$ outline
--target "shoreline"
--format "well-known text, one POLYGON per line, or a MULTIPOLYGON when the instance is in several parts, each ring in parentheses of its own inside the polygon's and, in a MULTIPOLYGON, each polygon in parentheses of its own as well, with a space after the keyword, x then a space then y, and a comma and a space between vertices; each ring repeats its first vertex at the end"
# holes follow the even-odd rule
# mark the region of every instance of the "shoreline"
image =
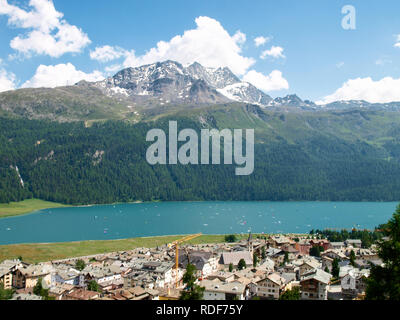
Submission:
POLYGON ((396 201, 348 201, 308 200, 291 200, 283 201, 261 200, 194 200, 190 200, 180 201, 176 200, 166 201, 161 201, 157 200, 153 201, 144 201, 122 202, 99 204, 75 205, 70 205, 42 200, 40 199, 28 199, 18 202, 12 202, 8 204, 0 204, 0 219, 27 215, 36 213, 42 210, 65 208, 86 208, 98 206, 110 206, 132 204, 143 204, 166 203, 192 203, 215 202, 213 203, 222 202, 268 202, 275 203, 279 202, 296 203, 294 202, 303 203, 309 203, 313 202, 322 203, 391 203, 400 203, 400 200, 396 201), (14 206, 18 207, 19 205, 23 204, 28 201, 37 201, 50 204, 49 206, 45 206, 37 208, 31 208, 27 207, 25 211, 21 212, 2 213, 2 207, 10 206, 10 207, 14 206))
MULTIPOLYGON (((171 235, 169 236, 158 236, 142 237, 114 240, 93 240, 70 242, 46 243, 36 243, 16 244, 0 245, 0 262, 4 260, 17 258, 18 256, 22 256, 25 262, 34 263, 73 258, 101 254, 123 251, 128 251, 137 248, 153 248, 174 242, 186 235, 171 235)), ((203 235, 186 243, 191 244, 202 244, 225 243, 225 234, 221 235, 203 235)), ((243 239, 247 239, 248 235, 235 234, 239 240, 243 239)), ((259 234, 253 234, 256 236, 259 234)))
POLYGON ((37 199, 27 199, 19 202, 0 203, 0 219, 22 216, 31 214, 37 212, 41 210, 62 208, 71 207, 73 206, 64 204, 53 202, 37 199))
POLYGON ((36 213, 43 210, 53 209, 66 208, 82 208, 98 206, 108 206, 126 204, 139 204, 145 202, 140 201, 123 203, 101 204, 77 205, 70 205, 59 203, 47 201, 39 199, 28 199, 18 202, 12 202, 8 204, 0 204, 0 219, 22 216, 36 213), (28 201, 36 201, 46 203, 50 205, 37 208, 31 208, 27 207, 23 212, 16 212, 4 213, 1 211, 2 209, 7 211, 7 209, 11 211, 14 205, 17 209, 21 205, 28 201), (6 208, 8 206, 11 208, 6 208))

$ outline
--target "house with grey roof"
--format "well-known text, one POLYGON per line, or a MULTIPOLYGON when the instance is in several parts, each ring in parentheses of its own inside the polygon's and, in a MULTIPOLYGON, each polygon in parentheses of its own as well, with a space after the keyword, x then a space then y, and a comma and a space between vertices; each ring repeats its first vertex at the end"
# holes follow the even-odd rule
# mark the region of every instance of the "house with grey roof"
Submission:
POLYGON ((354 248, 361 248, 362 244, 362 241, 358 239, 349 239, 345 241, 345 243, 346 247, 350 247, 350 246, 354 248))
POLYGON ((23 263, 19 260, 17 259, 15 260, 6 260, 1 263, 0 264, 0 283, 2 283, 5 289, 10 289, 14 286, 13 282, 14 278, 13 275, 17 269, 27 265, 23 263))
POLYGON ((197 275, 199 278, 206 277, 211 274, 219 270, 218 257, 211 252, 197 251, 192 251, 190 252, 181 252, 179 256, 179 267, 185 270, 189 263, 195 266, 197 271, 197 275))
POLYGON ((370 276, 370 271, 365 269, 361 270, 353 268, 342 278, 341 282, 342 294, 352 299, 357 297, 359 295, 365 293, 366 287, 366 279, 370 276))
POLYGON ((65 265, 55 266, 55 270, 52 276, 52 285, 59 284, 67 284, 79 286, 80 276, 80 271, 65 265))
POLYGON ((246 289, 246 285, 236 281, 230 282, 223 282, 217 279, 213 280, 204 280, 199 283, 200 286, 205 288, 204 295, 204 300, 224 300, 222 301, 231 300, 245 300, 247 294, 246 289))
POLYGON ((278 273, 272 273, 265 278, 257 282, 257 290, 256 294, 259 298, 263 299, 278 300, 281 294, 286 290, 287 280, 278 273))
POLYGON ((301 278, 300 282, 301 290, 301 300, 327 300, 327 292, 331 279, 332 275, 320 269, 315 269, 308 273, 304 274, 301 278))
POLYGON ((182 269, 178 269, 177 275, 174 266, 175 266, 174 262, 170 261, 151 261, 144 259, 137 259, 132 261, 129 265, 131 272, 127 274, 125 282, 130 282, 132 286, 140 285, 144 285, 145 287, 152 288, 165 287, 172 286, 176 281, 180 281, 183 275, 182 269))
POLYGON ((252 266, 253 264, 253 259, 252 254, 248 251, 240 251, 238 252, 223 252, 220 257, 219 264, 224 266, 225 268, 230 266, 228 265, 232 264, 235 267, 237 267, 239 263, 240 260, 243 259, 248 267, 252 266))

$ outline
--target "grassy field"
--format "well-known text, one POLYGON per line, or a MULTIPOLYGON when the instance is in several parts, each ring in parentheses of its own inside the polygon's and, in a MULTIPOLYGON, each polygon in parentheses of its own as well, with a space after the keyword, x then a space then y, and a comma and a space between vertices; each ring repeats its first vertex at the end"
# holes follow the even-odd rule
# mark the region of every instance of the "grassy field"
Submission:
MULTIPOLYGON (((7 259, 13 259, 21 256, 25 262, 32 263, 42 262, 67 258, 85 256, 120 251, 125 251, 140 247, 152 248, 172 242, 184 236, 162 236, 158 237, 136 238, 120 240, 94 241, 89 241, 62 243, 40 244, 29 244, 7 245, 0 246, 0 261, 7 259)), ((203 235, 186 243, 190 244, 224 243, 225 241, 225 235, 203 235)), ((248 237, 238 235, 237 238, 242 239, 248 237)))
POLYGON ((58 208, 66 206, 61 204, 35 199, 25 200, 20 202, 16 202, 7 204, 0 204, 0 218, 2 218, 26 214, 34 211, 51 208, 58 208))

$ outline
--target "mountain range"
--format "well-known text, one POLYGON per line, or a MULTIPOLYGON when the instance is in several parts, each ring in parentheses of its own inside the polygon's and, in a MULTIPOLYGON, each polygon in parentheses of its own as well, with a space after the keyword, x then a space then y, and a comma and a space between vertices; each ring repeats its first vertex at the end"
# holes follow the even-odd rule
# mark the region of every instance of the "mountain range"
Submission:
POLYGON ((398 201, 400 197, 400 103, 374 104, 363 101, 340 101, 322 106, 301 98, 294 94, 273 99, 250 84, 242 81, 227 68, 206 68, 197 63, 185 67, 173 60, 134 68, 127 68, 107 79, 97 82, 81 81, 71 87, 23 89, 0 93, 0 203, 26 199, 30 197, 69 204, 87 204, 161 200, 165 201, 202 200, 243 200, 398 201), (255 130, 255 167, 252 176, 236 177, 232 165, 213 166, 150 166, 145 158, 147 148, 146 133, 153 128, 160 128, 167 132, 170 120, 178 121, 180 128, 191 128, 199 132, 204 128, 226 129, 251 128, 255 130))
POLYGON ((92 84, 95 87, 100 89, 103 93, 109 97, 114 97, 131 101, 135 104, 147 105, 158 104, 162 105, 169 104, 177 104, 181 105, 190 104, 201 104, 228 103, 234 101, 255 104, 265 106, 273 99, 249 83, 243 82, 231 72, 230 68, 208 68, 204 67, 198 63, 194 63, 186 67, 175 61, 164 61, 166 62, 152 64, 134 68, 128 68, 121 71, 112 77, 92 84))
POLYGON ((127 68, 104 80, 97 82, 81 81, 72 86, 59 87, 55 88, 40 88, 22 89, 0 93, 0 115, 26 118, 31 119, 48 119, 63 122, 85 120, 124 119, 139 121, 148 114, 165 113, 180 107, 189 108, 236 103, 244 103, 258 106, 264 109, 289 112, 339 110, 354 109, 396 111, 400 111, 400 102, 395 102, 382 104, 363 101, 338 101, 325 105, 318 105, 308 100, 303 100, 294 94, 274 99, 248 82, 242 82, 228 67, 214 68, 207 68, 196 62, 188 66, 184 66, 176 61, 165 61, 133 68, 127 68))

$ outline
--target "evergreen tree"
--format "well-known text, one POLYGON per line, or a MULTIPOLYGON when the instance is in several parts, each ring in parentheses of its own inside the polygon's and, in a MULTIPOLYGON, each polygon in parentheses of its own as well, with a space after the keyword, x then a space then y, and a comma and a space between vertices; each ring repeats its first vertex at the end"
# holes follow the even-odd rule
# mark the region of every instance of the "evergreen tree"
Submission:
POLYGON ((258 258, 256 253, 253 253, 253 267, 255 268, 257 266, 258 262, 258 258))
POLYGON ((99 286, 97 282, 95 280, 91 280, 88 284, 87 289, 90 291, 100 292, 101 291, 99 286))
POLYGON ((261 254, 262 260, 265 260, 266 258, 266 252, 265 247, 262 247, 262 253, 261 254))
POLYGON ((196 267, 192 264, 188 264, 186 270, 186 271, 183 277, 183 282, 185 285, 185 290, 181 292, 180 300, 203 300, 204 293, 205 289, 204 287, 201 287, 195 283, 197 279, 195 275, 196 271, 196 267))
POLYGON ((38 296, 41 296, 43 300, 54 300, 55 298, 49 296, 49 289, 45 289, 42 284, 43 280, 44 279, 40 278, 37 281, 37 282, 33 289, 33 293, 38 296))
POLYGON ((339 277, 340 272, 339 259, 335 258, 332 263, 332 276, 336 279, 340 278, 339 277))
POLYGON ((320 250, 319 246, 315 246, 311 248, 309 252, 309 255, 312 256, 316 257, 320 257, 320 250))
POLYGON ((234 234, 230 235, 226 235, 225 238, 225 242, 233 243, 237 241, 237 239, 236 235, 232 235, 234 234))
POLYGON ((80 271, 82 271, 86 266, 85 262, 83 260, 79 259, 80 260, 77 260, 75 264, 75 268, 80 271))
POLYGON ((4 289, 4 285, 1 281, 0 283, 0 300, 10 300, 12 298, 14 291, 15 290, 9 289, 4 289))
POLYGON ((400 205, 399 205, 391 220, 388 222, 386 231, 390 240, 384 241, 380 241, 378 244, 378 253, 384 264, 383 266, 372 266, 371 273, 367 281, 366 300, 400 300, 400 205))
POLYGON ((350 263, 354 268, 355 264, 356 256, 354 250, 351 250, 350 255, 350 263))
POLYGON ((289 254, 286 250, 285 252, 283 264, 285 264, 289 263, 289 254))
POLYGON ((246 263, 244 259, 240 259, 238 263, 238 270, 242 270, 246 268, 247 267, 246 263))

